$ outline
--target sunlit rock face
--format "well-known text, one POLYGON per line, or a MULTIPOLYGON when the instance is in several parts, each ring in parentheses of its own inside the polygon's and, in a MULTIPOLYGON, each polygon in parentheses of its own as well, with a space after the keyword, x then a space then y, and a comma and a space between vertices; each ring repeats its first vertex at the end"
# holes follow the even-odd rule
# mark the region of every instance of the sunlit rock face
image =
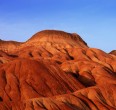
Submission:
POLYGON ((53 30, 45 30, 40 32, 39 32, 34 35, 28 40, 24 42, 6 41, 0 40, 0 109, 3 110, 63 110, 116 110, 116 52, 114 51, 107 53, 99 49, 87 47, 89 46, 86 43, 78 34, 74 33, 69 33, 61 31, 53 30))
POLYGON ((8 41, 0 40, 0 50, 1 50, 7 53, 10 53, 16 50, 16 48, 18 48, 22 43, 14 41, 8 41))
POLYGON ((32 36, 27 42, 28 43, 46 43, 44 42, 49 43, 53 44, 51 43, 55 44, 53 45, 58 44, 56 45, 60 44, 58 45, 62 44, 61 45, 65 44, 63 45, 78 46, 85 47, 86 43, 82 40, 80 36, 77 34, 72 33, 71 35, 71 33, 67 33, 62 31, 50 30, 43 30, 45 31, 41 31, 32 36))

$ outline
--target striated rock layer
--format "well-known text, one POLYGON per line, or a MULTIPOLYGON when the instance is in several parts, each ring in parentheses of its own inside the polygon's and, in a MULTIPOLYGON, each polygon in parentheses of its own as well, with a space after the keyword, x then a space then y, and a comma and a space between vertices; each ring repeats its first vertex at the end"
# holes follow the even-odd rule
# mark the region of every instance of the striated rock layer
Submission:
POLYGON ((114 51, 107 53, 99 49, 93 48, 89 48, 86 43, 78 34, 72 33, 67 33, 62 31, 52 30, 45 30, 37 33, 25 42, 21 43, 13 41, 6 41, 0 40, 0 110, 116 110, 116 52, 114 51))

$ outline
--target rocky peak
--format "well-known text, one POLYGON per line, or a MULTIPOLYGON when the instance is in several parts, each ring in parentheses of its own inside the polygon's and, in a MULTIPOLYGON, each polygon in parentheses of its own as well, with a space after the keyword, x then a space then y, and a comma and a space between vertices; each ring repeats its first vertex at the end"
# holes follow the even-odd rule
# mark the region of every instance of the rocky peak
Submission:
POLYGON ((83 40, 78 34, 73 34, 62 31, 54 30, 43 30, 45 31, 41 31, 32 36, 26 43, 30 44, 31 42, 31 44, 34 43, 45 43, 60 44, 58 45, 62 44, 61 45, 65 44, 66 45, 77 46, 86 47, 87 45, 83 40))

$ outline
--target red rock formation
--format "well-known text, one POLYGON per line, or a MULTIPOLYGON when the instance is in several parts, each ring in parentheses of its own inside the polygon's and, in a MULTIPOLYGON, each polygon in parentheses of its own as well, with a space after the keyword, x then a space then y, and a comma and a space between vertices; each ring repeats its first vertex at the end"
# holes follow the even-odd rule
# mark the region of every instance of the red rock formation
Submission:
POLYGON ((115 55, 116 55, 116 50, 114 50, 109 53, 115 55))
POLYGON ((7 53, 12 53, 15 49, 16 51, 16 47, 17 49, 22 43, 14 41, 6 41, 0 40, 0 50, 1 50, 7 53))
POLYGON ((80 36, 76 34, 67 33, 62 31, 49 30, 45 30, 37 33, 24 43, 12 42, 8 42, 0 41, 0 109, 3 110, 46 110, 44 109, 51 110, 116 110, 116 57, 114 51, 109 54, 101 50, 93 48, 89 48, 80 36))

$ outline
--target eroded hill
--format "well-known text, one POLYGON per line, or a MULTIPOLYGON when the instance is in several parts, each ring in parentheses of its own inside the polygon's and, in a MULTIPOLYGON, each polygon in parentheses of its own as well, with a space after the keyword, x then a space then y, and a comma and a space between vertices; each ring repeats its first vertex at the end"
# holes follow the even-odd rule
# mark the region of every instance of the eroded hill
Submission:
POLYGON ((88 47, 86 43, 78 34, 72 33, 67 33, 62 31, 50 30, 46 30, 37 33, 25 42, 21 43, 12 41, 0 41, 0 106, 1 110, 115 110, 116 108, 116 60, 115 51, 108 54, 103 51, 102 50, 88 47))

